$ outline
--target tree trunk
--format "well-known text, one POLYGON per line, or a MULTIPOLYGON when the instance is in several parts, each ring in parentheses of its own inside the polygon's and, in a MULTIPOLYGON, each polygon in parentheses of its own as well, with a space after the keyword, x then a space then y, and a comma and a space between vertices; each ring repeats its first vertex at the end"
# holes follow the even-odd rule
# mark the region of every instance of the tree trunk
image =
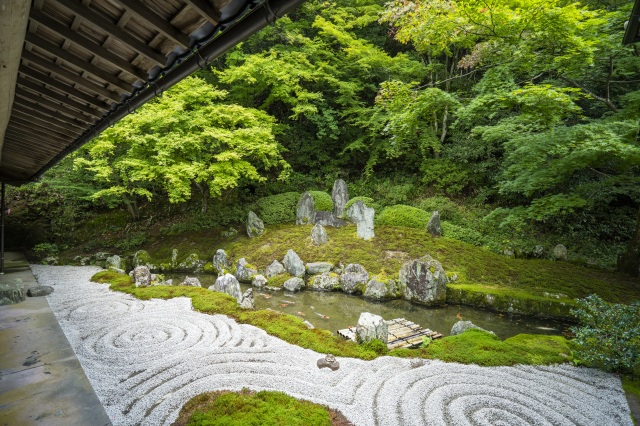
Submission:
POLYGON ((640 211, 638 212, 638 218, 634 235, 628 244, 626 252, 619 256, 617 264, 618 270, 634 277, 640 276, 640 211))

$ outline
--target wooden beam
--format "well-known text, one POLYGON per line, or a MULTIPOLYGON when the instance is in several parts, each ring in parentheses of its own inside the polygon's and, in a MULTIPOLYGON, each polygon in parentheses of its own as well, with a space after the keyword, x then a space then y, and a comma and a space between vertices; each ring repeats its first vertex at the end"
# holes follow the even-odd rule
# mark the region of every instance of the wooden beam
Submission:
POLYGON ((71 138, 65 138, 58 135, 54 135, 41 131, 33 126, 29 123, 20 123, 14 119, 12 123, 8 127, 8 132, 10 128, 17 133, 25 133, 32 136, 37 137, 41 137, 48 140, 59 142, 62 144, 69 144, 74 140, 71 138))
POLYGON ((185 0, 187 4, 188 4, 198 13, 208 21, 214 25, 218 25, 221 15, 220 11, 215 7, 210 4, 208 0, 185 0))
POLYGON ((101 86, 88 80, 41 57, 32 52, 23 49, 22 59, 27 60, 60 76, 77 84, 82 86, 91 91, 120 103, 120 97, 117 93, 112 92, 101 86))
POLYGON ((27 92, 23 89, 19 88, 16 88, 16 96, 20 96, 21 98, 26 99, 65 115, 74 118, 87 124, 87 125, 91 125, 93 122, 91 118, 57 103, 51 101, 45 98, 29 92, 27 92))
POLYGON ((24 40, 43 50, 89 73, 102 80, 119 88, 127 93, 132 93, 132 85, 107 72, 103 69, 83 59, 76 56, 69 51, 64 49, 53 43, 48 41, 36 34, 27 32, 24 40))
POLYGON ((49 123, 49 125, 57 127, 63 130, 67 130, 76 132, 81 135, 86 130, 84 126, 74 121, 63 116, 57 115, 53 112, 49 113, 49 110, 43 109, 36 109, 37 105, 30 103, 24 100, 20 103, 14 103, 12 112, 18 111, 29 116, 35 117, 49 123))
POLYGON ((152 48, 145 43, 111 22, 101 15, 79 2, 73 1, 56 1, 55 3, 77 15, 87 22, 99 28, 113 37, 126 45, 133 50, 144 56, 153 62, 163 67, 166 62, 166 57, 161 53, 152 48))
POLYGON ((147 73, 135 67, 130 63, 102 46, 82 36, 72 29, 63 24, 56 21, 49 17, 40 10, 32 9, 30 14, 30 18, 54 32, 84 49, 84 50, 117 67, 135 77, 146 81, 148 77, 147 73))
POLYGON ((11 111, 11 118, 24 122, 28 122, 42 130, 47 130, 55 133, 66 138, 75 139, 83 133, 81 132, 72 131, 69 127, 64 127, 51 122, 39 118, 32 115, 27 114, 23 112, 14 110, 15 111, 11 111))
POLYGON ((54 78, 33 68, 25 66, 23 63, 19 68, 19 73, 34 79, 48 86, 53 87, 66 93, 75 98, 93 105, 99 109, 104 110, 110 110, 112 106, 96 97, 81 91, 70 85, 69 85, 62 81, 54 78))
POLYGON ((20 77, 17 81, 17 85, 34 91, 51 99, 56 101, 61 102, 65 105, 80 111, 98 118, 102 117, 104 114, 104 110, 100 112, 79 102, 51 90, 38 84, 20 77))
MULTIPOLYGON (((55 152, 66 145, 63 144, 57 145, 53 144, 46 139, 41 138, 36 136, 24 133, 20 133, 7 129, 7 136, 15 140, 32 143, 39 149, 45 150, 45 149, 49 152, 55 153, 55 152)), ((31 146, 27 152, 33 153, 34 150, 31 146)))
POLYGON ((174 42, 188 49, 190 45, 190 38, 153 11, 137 0, 113 0, 119 4, 137 18, 146 22, 159 32, 174 42))

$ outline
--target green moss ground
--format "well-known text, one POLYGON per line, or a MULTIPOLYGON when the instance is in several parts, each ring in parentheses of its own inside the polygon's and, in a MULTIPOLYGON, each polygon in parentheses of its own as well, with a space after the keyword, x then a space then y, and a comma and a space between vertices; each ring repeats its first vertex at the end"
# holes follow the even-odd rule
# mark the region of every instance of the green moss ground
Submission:
MULTIPOLYGON (((111 271, 103 271, 98 273, 91 279, 96 282, 110 283, 113 290, 127 293, 144 300, 155 298, 164 299, 175 297, 190 297, 195 310, 209 314, 223 314, 235 319, 241 323, 250 324, 263 329, 268 333, 290 343, 322 353, 330 353, 337 356, 367 359, 373 359, 387 352, 374 344, 359 345, 335 336, 330 331, 318 329, 309 330, 299 318, 269 310, 242 310, 231 296, 200 288, 176 286, 159 286, 140 288, 134 286, 130 277, 111 271)), ((519 335, 503 341, 488 333, 471 330, 460 335, 448 337, 432 342, 427 348, 416 350, 395 350, 388 354, 403 357, 407 356, 479 365, 552 364, 571 360, 571 352, 567 341, 561 336, 529 335, 519 335)))
POLYGON ((273 426, 285 425, 294 426, 331 426, 332 414, 328 408, 308 401, 299 400, 280 392, 268 391, 254 392, 244 389, 240 392, 221 391, 201 394, 193 398, 184 405, 174 426, 194 426, 198 425, 217 426, 243 426, 250 425, 273 426))

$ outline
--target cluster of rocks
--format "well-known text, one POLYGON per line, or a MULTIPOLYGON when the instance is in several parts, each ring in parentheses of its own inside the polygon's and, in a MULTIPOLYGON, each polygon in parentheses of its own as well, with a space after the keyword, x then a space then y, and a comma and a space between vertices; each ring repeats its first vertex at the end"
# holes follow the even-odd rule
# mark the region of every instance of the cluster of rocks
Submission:
POLYGON ((334 182, 332 193, 333 208, 332 212, 316 210, 315 205, 315 201, 310 192, 303 193, 298 202, 296 212, 296 224, 300 225, 315 224, 311 237, 313 242, 318 245, 325 244, 328 240, 326 236, 325 226, 336 227, 340 227, 348 225, 346 219, 356 224, 358 237, 367 240, 374 238, 374 217, 375 213, 374 209, 365 206, 363 202, 359 200, 354 203, 345 211, 346 205, 349 199, 348 189, 346 184, 343 179, 339 179, 334 182))
POLYGON ((10 282, 0 283, 0 306, 16 304, 26 300, 26 296, 33 297, 38 297, 50 295, 54 290, 54 288, 50 286, 42 286, 38 285, 29 287, 25 289, 25 285, 21 279, 16 279, 10 282))

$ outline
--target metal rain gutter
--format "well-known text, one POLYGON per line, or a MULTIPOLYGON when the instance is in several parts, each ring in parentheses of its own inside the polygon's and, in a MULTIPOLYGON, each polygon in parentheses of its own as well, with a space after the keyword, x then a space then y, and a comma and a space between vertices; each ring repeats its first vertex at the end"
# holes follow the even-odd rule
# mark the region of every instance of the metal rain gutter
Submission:
POLYGON ((306 0, 268 0, 260 3, 248 2, 243 10, 230 22, 221 23, 217 25, 209 39, 196 45, 193 49, 177 59, 159 73, 157 78, 148 82, 142 87, 134 91, 131 95, 112 110, 61 152, 28 180, 35 180, 65 157, 138 108, 196 71, 200 69, 255 33, 302 4, 306 0))

